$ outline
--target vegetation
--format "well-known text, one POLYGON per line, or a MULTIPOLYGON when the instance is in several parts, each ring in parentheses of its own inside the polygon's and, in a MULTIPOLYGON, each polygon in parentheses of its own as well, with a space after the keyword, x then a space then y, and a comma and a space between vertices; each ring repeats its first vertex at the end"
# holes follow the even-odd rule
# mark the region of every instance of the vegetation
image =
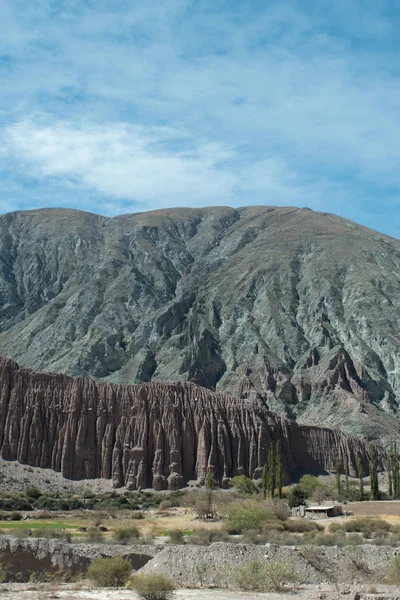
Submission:
POLYGON ((87 570, 87 574, 88 578, 94 581, 98 585, 102 587, 121 587, 125 585, 131 574, 132 568, 129 561, 121 557, 115 557, 113 558, 98 558, 90 564, 87 570))
POLYGON ((379 497, 379 489, 377 469, 377 453, 375 444, 372 442, 370 445, 370 480, 371 496, 372 500, 377 500, 379 497))
POLYGON ((122 544, 126 544, 131 543, 136 541, 140 538, 140 534, 139 529, 135 526, 131 526, 129 527, 118 527, 113 533, 113 538, 117 543, 122 544))
POLYGON ((261 530, 262 524, 269 519, 273 519, 273 515, 268 511, 267 507, 259 503, 256 503, 249 501, 239 502, 231 505, 228 510, 227 529, 230 534, 241 534, 250 531, 261 530))
POLYGON ((164 575, 160 574, 140 574, 132 577, 129 582, 128 587, 133 590, 141 597, 146 600, 167 600, 171 595, 175 588, 173 581, 164 575))
POLYGON ((361 460, 360 456, 357 456, 356 460, 357 470, 359 481, 359 500, 362 501, 364 500, 364 492, 363 473, 363 469, 361 460))
POLYGON ((275 559, 265 564, 255 560, 249 562, 235 573, 235 582, 239 589, 246 591, 266 592, 271 590, 276 591, 280 591, 289 584, 298 581, 298 576, 290 563, 281 559, 275 559))
POLYGON ((252 480, 243 475, 240 475, 233 478, 232 481, 233 486, 242 494, 249 495, 255 494, 259 493, 259 490, 255 484, 252 480))
POLYGON ((400 586, 400 555, 396 555, 393 559, 388 568, 386 574, 386 581, 390 584, 400 586))

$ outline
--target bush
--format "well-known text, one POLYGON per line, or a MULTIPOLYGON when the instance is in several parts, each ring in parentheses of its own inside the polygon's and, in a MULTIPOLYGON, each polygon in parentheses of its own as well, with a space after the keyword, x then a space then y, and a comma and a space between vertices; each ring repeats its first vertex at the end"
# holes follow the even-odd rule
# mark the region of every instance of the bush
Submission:
POLYGON ((362 533, 364 537, 368 538, 372 538, 374 533, 379 533, 382 537, 385 533, 390 531, 390 524, 382 519, 376 518, 377 519, 367 518, 357 518, 351 520, 344 524, 344 527, 347 532, 358 532, 362 533))
POLYGON ((240 534, 247 531, 254 530, 260 530, 263 523, 267 520, 272 520, 273 516, 268 511, 266 507, 256 503, 248 502, 231 504, 228 510, 227 530, 231 534, 240 534))
POLYGON ((400 555, 396 555, 390 564, 387 570, 386 575, 386 581, 390 584, 392 584, 398 586, 400 585, 400 555))
POLYGON ((99 530, 93 527, 90 527, 84 536, 84 540, 88 542, 97 543, 105 543, 105 538, 103 533, 99 530))
POLYGON ((190 537, 190 544, 207 545, 215 542, 222 541, 229 542, 229 537, 227 533, 223 531, 213 529, 200 529, 196 529, 190 537))
POLYGON ((129 579, 132 569, 130 562, 122 557, 116 557, 112 558, 98 558, 90 564, 87 570, 87 577, 92 580, 101 587, 123 587, 129 579))
POLYGON ((174 529, 169 531, 169 542, 173 544, 183 544, 185 543, 183 530, 179 529, 174 529))
POLYGON ((250 495, 259 493, 259 489, 252 480, 243 475, 240 475, 233 477, 232 482, 233 485, 241 494, 250 495))
POLYGON ((135 526, 128 527, 120 527, 115 530, 113 534, 113 540, 121 544, 126 544, 133 541, 137 541, 140 537, 139 529, 135 526))
POLYGON ((314 531, 321 531, 325 528, 313 521, 299 520, 289 520, 284 524, 284 528, 288 531, 292 533, 304 533, 314 531))
POLYGON ((39 489, 34 486, 29 486, 25 491, 25 495, 35 501, 36 500, 37 500, 42 494, 39 489))
POLYGON ((290 508, 301 505, 304 505, 309 497, 307 492, 298 485, 296 485, 290 489, 288 500, 289 506, 290 508))
POLYGON ((136 592, 140 596, 146 600, 167 600, 171 595, 175 588, 173 581, 164 575, 160 574, 140 574, 132 577, 129 582, 128 587, 136 592))
POLYGON ((251 561, 235 573, 235 581, 240 590, 251 591, 264 592, 272 590, 279 591, 286 585, 298 581, 298 575, 294 570, 290 562, 276 559, 264 564, 259 561, 251 561))

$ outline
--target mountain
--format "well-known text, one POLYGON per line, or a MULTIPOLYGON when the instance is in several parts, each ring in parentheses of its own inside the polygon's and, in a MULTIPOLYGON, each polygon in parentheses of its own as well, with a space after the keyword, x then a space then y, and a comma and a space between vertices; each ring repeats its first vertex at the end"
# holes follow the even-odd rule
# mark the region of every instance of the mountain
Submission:
MULTIPOLYGON (((22 368, 12 361, 0 359, 0 450, 1 458, 61 472, 64 477, 73 479, 100 478, 112 479, 114 487, 126 486, 130 490, 148 488, 177 490, 193 479, 202 484, 211 468, 222 487, 227 486, 231 477, 241 474, 260 479, 270 446, 281 443, 285 479, 290 482, 290 473, 299 469, 314 473, 334 469, 338 458, 343 466, 348 459, 350 474, 357 475, 357 456, 361 461, 365 475, 369 472, 369 454, 365 443, 336 431, 300 425, 285 421, 248 401, 216 393, 190 383, 150 383, 133 386, 100 383, 87 379, 38 373, 22 368)), ((380 453, 378 468, 383 469, 383 457, 380 453)))
POLYGON ((173 209, 108 218, 70 209, 47 209, 6 214, 0 217, 0 354, 35 369, 124 383, 185 380, 221 392, 227 392, 302 423, 339 428, 348 433, 382 442, 399 436, 400 360, 400 241, 338 217, 305 209, 265 207, 173 209))

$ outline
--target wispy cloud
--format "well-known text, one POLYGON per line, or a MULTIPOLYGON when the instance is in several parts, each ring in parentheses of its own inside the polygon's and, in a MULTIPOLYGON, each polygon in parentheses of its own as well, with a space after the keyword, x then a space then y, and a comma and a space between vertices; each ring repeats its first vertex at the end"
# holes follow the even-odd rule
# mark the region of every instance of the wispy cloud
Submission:
POLYGON ((174 1, 148 3, 119 0, 80 1, 46 0, 36 7, 20 0, 4 0, 0 7, 4 33, 0 42, 0 85, 4 91, 0 108, 4 192, 20 207, 49 202, 70 205, 78 195, 85 208, 114 212, 160 206, 212 204, 297 204, 336 212, 395 234, 399 220, 399 116, 398 31, 399 15, 388 1, 365 0, 362 7, 354 0, 313 3, 309 0, 262 3, 247 1, 242 3, 174 1), (382 209, 377 213, 377 198, 382 209))

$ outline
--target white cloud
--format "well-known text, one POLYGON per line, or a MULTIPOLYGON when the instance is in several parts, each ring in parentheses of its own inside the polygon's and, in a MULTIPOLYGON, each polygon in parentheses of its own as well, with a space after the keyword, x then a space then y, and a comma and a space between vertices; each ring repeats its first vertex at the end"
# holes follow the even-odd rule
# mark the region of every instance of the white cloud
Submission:
POLYGON ((290 171, 284 161, 273 157, 244 165, 239 164, 240 155, 236 150, 218 142, 200 141, 195 144, 188 134, 180 129, 134 126, 130 124, 83 124, 78 127, 76 123, 50 120, 41 115, 17 122, 5 128, 2 135, 3 157, 13 161, 33 176, 41 178, 55 178, 65 186, 72 185, 79 189, 95 189, 103 198, 97 209, 116 214, 121 207, 120 200, 129 200, 145 208, 150 208, 178 205, 242 204, 244 195, 249 195, 254 203, 262 203, 268 199, 270 203, 303 205, 306 198, 309 207, 318 204, 321 188, 290 171), (110 198, 114 198, 115 202, 110 203, 110 198))

